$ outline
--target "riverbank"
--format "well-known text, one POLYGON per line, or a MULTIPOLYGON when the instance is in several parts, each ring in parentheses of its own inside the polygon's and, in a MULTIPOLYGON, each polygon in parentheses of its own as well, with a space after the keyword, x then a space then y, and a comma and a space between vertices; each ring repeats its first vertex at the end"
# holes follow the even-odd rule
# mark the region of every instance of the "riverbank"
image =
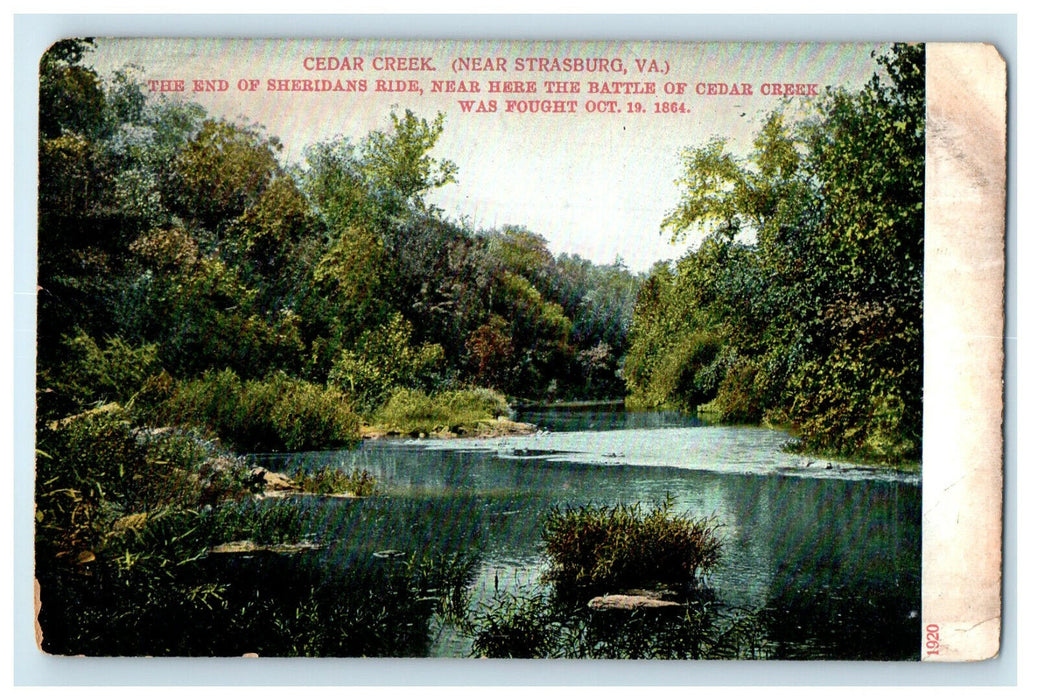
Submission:
POLYGON ((872 453, 850 453, 834 451, 820 451, 806 450, 794 445, 787 448, 785 446, 782 451, 802 457, 802 464, 804 468, 824 465, 827 470, 849 470, 884 472, 891 472, 915 475, 921 474, 921 460, 905 460, 885 461, 885 456, 872 453))
POLYGON ((361 425, 361 439, 370 440, 407 437, 421 439, 492 438, 534 434, 537 430, 537 425, 512 420, 502 416, 490 419, 482 419, 472 423, 451 426, 447 425, 437 426, 430 430, 421 427, 399 428, 382 424, 376 425, 361 425))
POLYGON ((616 399, 614 400, 584 400, 562 401, 515 401, 510 404, 513 409, 519 411, 542 410, 566 410, 570 411, 593 410, 625 411, 625 399, 616 399))

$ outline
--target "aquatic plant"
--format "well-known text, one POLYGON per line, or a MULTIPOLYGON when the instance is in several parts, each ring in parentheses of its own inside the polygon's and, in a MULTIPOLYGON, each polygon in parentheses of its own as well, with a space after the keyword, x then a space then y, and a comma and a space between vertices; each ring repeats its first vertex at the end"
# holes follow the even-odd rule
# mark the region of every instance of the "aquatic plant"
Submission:
POLYGON ((518 593, 506 592, 489 603, 483 603, 479 612, 474 615, 471 625, 474 632, 471 655, 478 657, 499 658, 547 658, 559 656, 562 627, 556 611, 552 606, 549 596, 543 591, 527 591, 518 593))
POLYGON ((291 475, 292 480, 299 489, 306 492, 324 495, 348 494, 363 498, 375 494, 377 486, 375 476, 366 470, 356 468, 349 472, 332 466, 326 466, 313 470, 307 471, 301 467, 296 469, 291 475))
POLYGON ((554 508, 547 514, 542 533, 549 566, 544 579, 554 584, 559 591, 602 591, 659 584, 691 585, 703 573, 719 560, 722 544, 717 534, 718 524, 711 519, 700 519, 672 513, 673 501, 669 497, 646 510, 641 504, 605 506, 584 505, 578 508, 554 508))
POLYGON ((675 607, 601 610, 589 608, 585 601, 565 598, 546 588, 526 588, 518 591, 505 592, 482 604, 471 620, 472 656, 492 658, 667 659, 733 659, 766 658, 768 649, 760 616, 756 611, 734 610, 719 604, 708 594, 685 600, 683 604, 675 607))

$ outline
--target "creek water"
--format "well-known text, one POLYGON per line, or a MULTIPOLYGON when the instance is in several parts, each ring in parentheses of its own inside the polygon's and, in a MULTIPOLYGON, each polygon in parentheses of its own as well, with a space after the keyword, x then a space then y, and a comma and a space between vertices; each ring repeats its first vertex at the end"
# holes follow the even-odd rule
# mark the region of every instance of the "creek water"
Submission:
MULTIPOLYGON (((670 497, 676 512, 717 519, 724 544, 722 559, 705 580, 714 595, 731 609, 767 612, 764 633, 776 658, 910 659, 918 657, 920 630, 921 489, 919 476, 806 458, 781 451, 788 434, 763 428, 706 425, 680 413, 553 409, 521 412, 516 418, 539 425, 538 434, 478 440, 376 440, 347 451, 303 453, 269 458, 277 468, 336 466, 346 470, 365 469, 377 477, 380 495, 359 501, 313 500, 308 506, 314 536, 329 567, 345 567, 385 550, 424 555, 476 552, 479 560, 471 589, 473 609, 502 592, 527 590, 537 585, 545 564, 540 547, 543 518, 551 507, 657 502, 670 497)), ((429 656, 466 656, 472 640, 449 623, 430 631, 429 656)))

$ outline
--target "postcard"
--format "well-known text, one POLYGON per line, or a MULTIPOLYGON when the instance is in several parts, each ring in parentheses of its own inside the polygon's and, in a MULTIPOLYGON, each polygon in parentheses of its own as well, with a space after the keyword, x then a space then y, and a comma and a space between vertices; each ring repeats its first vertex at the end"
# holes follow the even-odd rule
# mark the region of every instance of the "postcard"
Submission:
POLYGON ((159 38, 65 38, 40 58, 35 521, 38 647, 54 656, 618 659, 782 659, 975 661, 1000 653, 1007 70, 995 47, 979 44, 737 43, 159 38))

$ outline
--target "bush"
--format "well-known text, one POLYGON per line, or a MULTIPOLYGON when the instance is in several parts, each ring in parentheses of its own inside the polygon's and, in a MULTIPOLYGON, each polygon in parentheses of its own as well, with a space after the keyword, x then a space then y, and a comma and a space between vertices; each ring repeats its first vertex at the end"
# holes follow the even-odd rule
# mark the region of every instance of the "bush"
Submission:
POLYGON ((350 444, 359 439, 359 418, 352 412, 343 393, 334 387, 324 387, 276 373, 264 380, 241 381, 233 371, 228 369, 220 372, 208 372, 198 379, 178 384, 171 396, 158 410, 160 420, 204 427, 242 451, 297 451, 350 444))
POLYGON ((509 413, 509 407, 503 395, 490 389, 480 388, 476 389, 449 391, 442 394, 440 399, 448 408, 454 414, 471 413, 488 418, 496 418, 509 413))
POLYGON ((774 383, 760 361, 739 356, 730 365, 710 406, 722 420, 731 422, 756 423, 762 419, 768 407, 777 403, 770 385, 774 383))
POLYGON ((374 410, 387 401, 393 391, 402 387, 430 389, 444 361, 444 351, 440 345, 424 343, 417 347, 412 345, 412 325, 397 312, 386 324, 362 333, 354 348, 343 351, 329 374, 329 381, 343 390, 354 404, 365 413, 374 410))
POLYGON ((88 555, 104 545, 114 529, 120 529, 131 517, 168 508, 196 508, 249 494, 250 471, 246 461, 225 455, 196 435, 167 429, 151 430, 133 426, 126 410, 114 403, 48 425, 40 430, 37 457, 36 512, 38 551, 58 555, 88 555))
POLYGON ((428 434, 443 431, 460 432, 474 430, 481 421, 491 420, 508 413, 508 405, 503 396, 489 389, 462 390, 448 391, 430 396, 421 391, 410 389, 400 389, 394 393, 386 404, 376 414, 377 423, 388 431, 416 435, 422 433, 428 434))
POLYGON ((542 532, 549 566, 544 578, 554 583, 558 592, 604 592, 630 587, 642 587, 655 584, 691 585, 703 573, 719 560, 722 543, 716 534, 717 524, 708 519, 698 519, 672 514, 670 499, 644 511, 640 504, 606 507, 554 508, 548 515, 542 532))
POLYGON ((63 362, 54 369, 41 374, 41 385, 46 385, 47 391, 41 395, 40 415, 45 417, 65 415, 83 410, 92 404, 115 402, 125 403, 138 391, 147 378, 158 370, 157 348, 154 344, 134 348, 118 337, 107 338, 102 346, 81 329, 75 336, 63 338, 63 362))
POLYGON ((314 471, 307 472, 301 468, 290 475, 298 488, 305 492, 326 495, 351 494, 358 497, 372 496, 376 490, 376 479, 368 470, 355 469, 349 472, 333 467, 323 467, 314 471))
POLYGON ((643 408, 654 408, 675 404, 687 409, 694 409, 711 398, 716 390, 715 366, 722 362, 726 354, 719 336, 712 332, 705 331, 691 334, 680 332, 664 340, 660 347, 654 347, 650 350, 642 349, 630 368, 625 365, 632 406, 643 408), (652 355, 645 358, 639 355, 652 355))

